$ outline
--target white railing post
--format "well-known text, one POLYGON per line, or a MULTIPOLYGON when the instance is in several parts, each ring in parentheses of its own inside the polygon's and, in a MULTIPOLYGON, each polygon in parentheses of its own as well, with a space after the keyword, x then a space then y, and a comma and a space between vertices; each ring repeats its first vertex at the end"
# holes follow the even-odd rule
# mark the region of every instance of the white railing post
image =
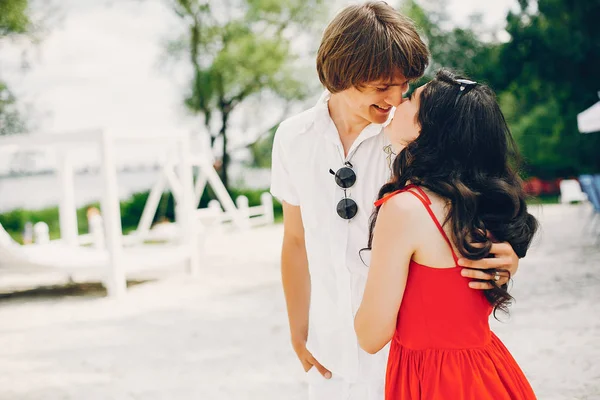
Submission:
POLYGON ((249 201, 247 197, 243 195, 241 195, 236 198, 236 205, 240 213, 244 218, 248 218, 249 216, 249 201))
POLYGON ((183 243, 189 256, 188 263, 188 272, 192 275, 197 275, 199 271, 200 257, 199 239, 195 214, 196 209, 193 176, 193 170, 190 153, 189 136, 186 135, 180 139, 178 144, 179 166, 178 170, 179 174, 180 192, 176 202, 176 221, 181 233, 181 243, 183 243))
POLYGON ((74 190, 74 175, 72 163, 70 157, 66 151, 57 151, 58 161, 58 173, 60 192, 59 215, 59 220, 61 240, 68 244, 74 246, 78 245, 78 229, 74 190))
POLYGON ((274 211, 273 200, 272 196, 269 192, 265 192, 261 194, 261 204, 264 210, 263 212, 264 218, 266 224, 274 224, 274 211))
POLYGON ((36 244, 46 244, 50 242, 49 235, 49 228, 46 222, 40 221, 33 225, 33 242, 36 244))
POLYGON ((101 133, 99 140, 101 159, 100 167, 103 180, 103 193, 101 201, 101 210, 105 226, 106 238, 106 246, 108 250, 110 263, 105 282, 107 290, 109 296, 116 297, 124 295, 126 291, 126 276, 122 260, 123 256, 122 241, 122 231, 120 209, 120 205, 118 193, 116 164, 114 156, 114 144, 110 135, 106 132, 101 133))
POLYGON ((199 161, 198 165, 206 176, 209 184, 217 196, 225 212, 229 214, 233 223, 242 229, 245 224, 244 219, 240 215, 235 205, 228 192, 214 168, 205 161, 199 161))
MULTIPOLYGON (((241 195, 236 198, 236 205, 238 214, 241 220, 241 225, 239 226, 243 229, 246 229, 250 227, 250 216, 249 201, 247 197, 243 195, 241 195)), ((232 216, 233 223, 235 221, 234 216, 232 216)))
POLYGON ((212 229, 215 229, 219 231, 222 231, 224 218, 224 214, 223 210, 219 201, 215 199, 208 201, 208 209, 212 210, 214 211, 215 219, 214 223, 212 225, 212 229))
POLYGON ((105 239, 103 218, 102 217, 99 210, 94 207, 88 209, 86 213, 87 216, 89 236, 91 240, 93 247, 100 249, 105 249, 105 239))

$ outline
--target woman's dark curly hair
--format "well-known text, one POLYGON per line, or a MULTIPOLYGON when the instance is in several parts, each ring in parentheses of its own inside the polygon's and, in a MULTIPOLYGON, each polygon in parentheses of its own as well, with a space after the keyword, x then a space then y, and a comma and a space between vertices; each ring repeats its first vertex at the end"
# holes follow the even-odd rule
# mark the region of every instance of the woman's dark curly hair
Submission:
MULTIPOLYGON (((473 260, 481 259, 489 256, 492 243, 489 233, 498 241, 510 243, 519 257, 524 257, 538 226, 536 219, 528 213, 521 181, 516 170, 518 163, 518 151, 493 92, 489 87, 479 84, 466 93, 456 102, 460 86, 456 79, 462 78, 442 68, 423 90, 420 96, 420 105, 417 117, 421 130, 419 137, 402 150, 394 161, 392 179, 380 189, 379 199, 386 194, 402 188, 409 182, 423 187, 448 200, 447 214, 443 224, 451 223, 451 240, 463 257, 473 260)), ((483 292, 495 311, 499 310, 506 311, 513 298, 507 291, 507 285, 497 286, 492 280, 493 288, 483 292)), ((373 232, 379 209, 377 206, 371 218, 368 248, 372 247, 373 232)))

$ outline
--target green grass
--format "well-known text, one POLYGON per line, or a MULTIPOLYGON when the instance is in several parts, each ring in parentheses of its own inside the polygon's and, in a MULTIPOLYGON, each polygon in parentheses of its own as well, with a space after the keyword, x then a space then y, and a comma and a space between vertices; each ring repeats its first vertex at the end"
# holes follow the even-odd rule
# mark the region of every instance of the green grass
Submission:
POLYGON ((530 205, 553 204, 558 204, 559 202, 559 196, 557 195, 550 195, 548 196, 543 196, 531 197, 527 199, 527 204, 530 205))

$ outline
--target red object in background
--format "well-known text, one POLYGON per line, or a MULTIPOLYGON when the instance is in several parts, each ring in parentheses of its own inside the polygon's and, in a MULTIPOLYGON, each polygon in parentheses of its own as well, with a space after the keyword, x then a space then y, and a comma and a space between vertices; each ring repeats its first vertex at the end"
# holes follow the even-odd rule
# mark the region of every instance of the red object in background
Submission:
POLYGON ((543 181, 542 182, 542 194, 549 195, 556 195, 560 194, 560 188, 559 184, 561 179, 553 179, 555 180, 543 181))
POLYGON ((529 195, 534 196, 538 196, 541 194, 542 190, 542 182, 539 178, 535 177, 525 180, 523 185, 525 192, 529 195))
POLYGON ((531 178, 526 180, 523 185, 525 192, 529 195, 535 196, 546 195, 556 195, 560 194, 560 182, 562 178, 551 180, 542 180, 536 177, 531 178))

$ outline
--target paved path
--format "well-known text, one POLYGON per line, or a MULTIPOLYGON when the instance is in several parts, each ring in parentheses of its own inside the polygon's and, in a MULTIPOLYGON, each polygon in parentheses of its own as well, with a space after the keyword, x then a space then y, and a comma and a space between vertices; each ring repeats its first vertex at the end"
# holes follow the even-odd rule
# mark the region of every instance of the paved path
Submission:
MULTIPOLYGON (((130 288, 128 296, 121 300, 93 297, 70 297, 0 301, 0 400, 68 400, 183 399, 219 400, 223 399, 298 400, 307 398, 300 365, 289 347, 284 301, 280 287, 278 265, 281 225, 235 235, 214 237, 208 247, 208 259, 199 278, 191 278, 178 271, 173 271, 157 280, 130 288)), ((590 213, 577 207, 548 206, 541 213, 543 228, 541 236, 521 266, 513 291, 517 300, 506 323, 492 323, 495 330, 522 366, 540 399, 600 399, 600 245, 582 236, 582 226, 590 213)), ((0 272, 0 284, 24 278, 0 272)), ((30 275, 26 279, 53 280, 57 274, 30 275)))

